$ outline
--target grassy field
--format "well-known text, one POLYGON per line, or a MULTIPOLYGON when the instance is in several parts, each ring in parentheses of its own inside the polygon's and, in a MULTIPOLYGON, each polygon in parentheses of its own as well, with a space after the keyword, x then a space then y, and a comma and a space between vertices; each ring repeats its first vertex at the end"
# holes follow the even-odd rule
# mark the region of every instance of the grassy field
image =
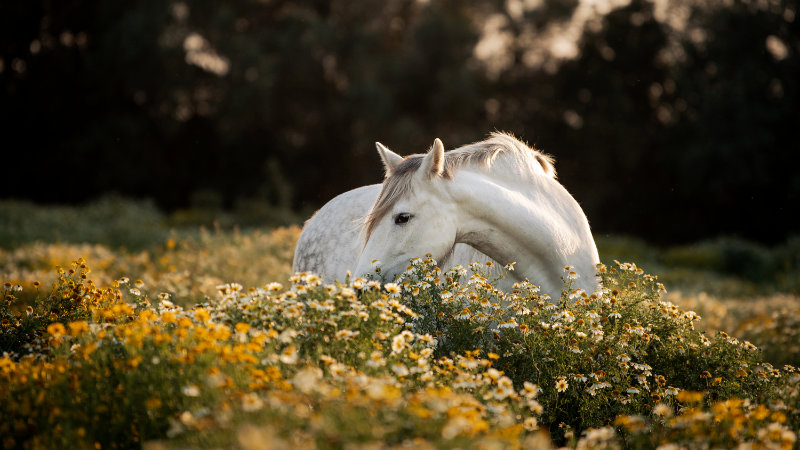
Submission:
POLYGON ((496 291, 484 266, 443 273, 425 259, 416 260, 396 284, 357 279, 347 285, 324 286, 312 275, 293 276, 289 270, 298 226, 236 229, 232 223, 287 223, 290 214, 265 210, 242 219, 207 211, 184 211, 166 217, 149 204, 110 198, 79 208, 44 208, 20 202, 0 202, 0 276, 4 297, 0 346, 0 438, 5 448, 196 448, 527 447, 568 446, 582 448, 795 448, 800 424, 800 335, 800 239, 772 249, 726 237, 690 246, 662 249, 631 238, 598 236, 605 290, 599 295, 572 290, 567 269, 563 296, 550 302, 525 283, 509 294, 496 291))

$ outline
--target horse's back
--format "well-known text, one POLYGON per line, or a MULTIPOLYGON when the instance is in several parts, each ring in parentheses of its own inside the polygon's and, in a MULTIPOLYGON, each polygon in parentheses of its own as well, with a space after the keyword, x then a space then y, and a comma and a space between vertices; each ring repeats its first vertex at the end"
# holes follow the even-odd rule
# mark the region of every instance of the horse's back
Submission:
POLYGON ((293 263, 293 272, 312 272, 321 276, 324 282, 329 283, 335 280, 344 280, 347 271, 355 268, 363 243, 360 237, 362 222, 374 203, 380 191, 380 185, 376 184, 357 188, 339 195, 324 205, 306 222, 297 243, 293 263))

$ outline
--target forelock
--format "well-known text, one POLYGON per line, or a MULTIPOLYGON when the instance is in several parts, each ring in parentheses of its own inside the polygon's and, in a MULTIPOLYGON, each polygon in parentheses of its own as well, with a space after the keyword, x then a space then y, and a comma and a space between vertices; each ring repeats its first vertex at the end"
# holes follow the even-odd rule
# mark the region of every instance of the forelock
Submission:
POLYGON ((392 169, 391 173, 384 181, 379 195, 373 207, 365 219, 365 242, 369 240, 370 235, 381 219, 390 212, 399 199, 407 195, 411 192, 411 186, 414 173, 419 169, 424 155, 416 155, 407 156, 399 165, 392 169))

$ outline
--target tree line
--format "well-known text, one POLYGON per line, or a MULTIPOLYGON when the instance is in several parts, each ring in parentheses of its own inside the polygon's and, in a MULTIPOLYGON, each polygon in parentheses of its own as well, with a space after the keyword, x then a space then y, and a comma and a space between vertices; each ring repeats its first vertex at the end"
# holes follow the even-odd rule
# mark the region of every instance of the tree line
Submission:
POLYGON ((162 208, 172 209, 209 199, 227 207, 244 198, 293 209, 311 210, 346 189, 380 181, 381 168, 372 143, 379 140, 401 154, 424 152, 438 136, 449 149, 481 139, 494 130, 509 131, 555 157, 560 179, 584 207, 595 232, 634 234, 656 242, 673 243, 729 233, 774 243, 799 230, 789 216, 800 200, 800 177, 796 177, 800 32, 795 1, 748 1, 608 2, 614 7, 583 18, 586 5, 581 1, 413 0, 318 1, 193 1, 131 0, 122 7, 101 1, 70 0, 57 2, 6 2, 0 5, 0 116, 5 173, 1 196, 55 203, 83 202, 107 191, 155 199, 162 208))

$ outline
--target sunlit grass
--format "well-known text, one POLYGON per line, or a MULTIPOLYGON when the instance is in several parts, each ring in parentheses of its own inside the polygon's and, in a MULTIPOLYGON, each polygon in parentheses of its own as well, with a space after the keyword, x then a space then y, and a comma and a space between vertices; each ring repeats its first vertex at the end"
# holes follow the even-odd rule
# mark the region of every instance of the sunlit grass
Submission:
MULTIPOLYGON (((114 280, 124 277, 142 281, 146 292, 168 292, 183 304, 194 304, 216 294, 216 286, 228 282, 237 282, 249 285, 255 285, 266 280, 286 280, 290 275, 294 246, 300 231, 299 227, 294 226, 267 231, 255 230, 211 231, 203 229, 193 233, 174 233, 166 235, 161 242, 139 251, 129 251, 98 244, 45 243, 37 242, 22 245, 11 250, 0 249, 0 280, 29 287, 34 280, 47 286, 56 280, 56 275, 53 269, 57 266, 66 267, 76 256, 92 262, 92 279, 100 286, 109 286, 114 280)), ((29 298, 31 291, 21 293, 21 299, 29 298)))

